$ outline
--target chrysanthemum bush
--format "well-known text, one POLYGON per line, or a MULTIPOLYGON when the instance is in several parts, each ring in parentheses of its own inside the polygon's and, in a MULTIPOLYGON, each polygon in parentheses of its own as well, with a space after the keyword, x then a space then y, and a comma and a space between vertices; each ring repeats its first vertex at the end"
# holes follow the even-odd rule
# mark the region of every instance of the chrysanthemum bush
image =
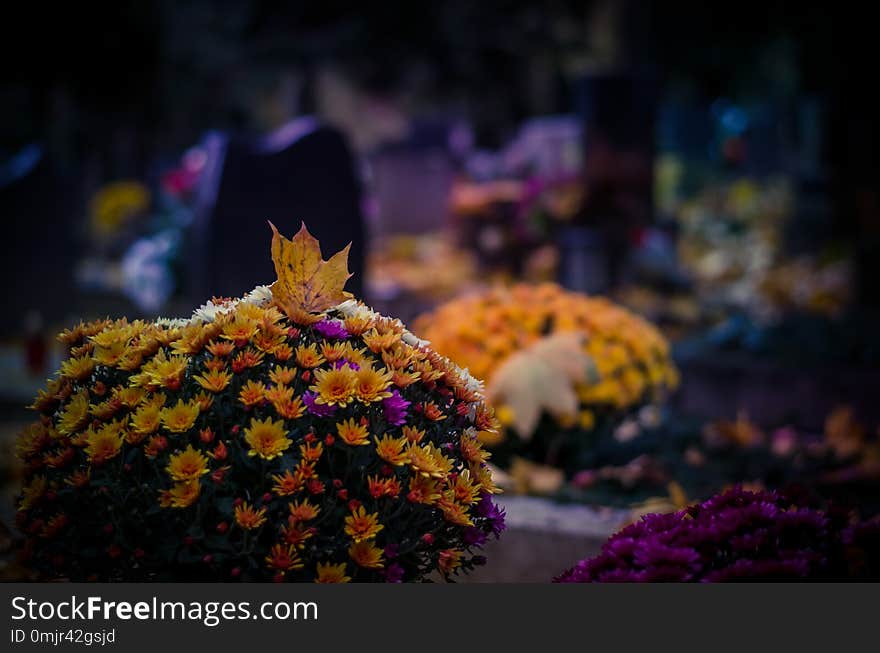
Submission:
POLYGON ((494 415, 483 400, 481 384, 409 333, 399 321, 380 316, 341 291, 347 275, 346 250, 323 262, 317 242, 303 228, 291 242, 274 232, 272 251, 279 279, 272 287, 260 287, 240 300, 215 299, 196 311, 192 319, 150 322, 119 320, 82 324, 60 335, 70 355, 33 404, 40 418, 19 437, 18 453, 28 469, 18 506, 17 524, 27 536, 22 557, 43 576, 86 580, 171 580, 412 581, 469 570, 485 561, 476 551, 504 528, 503 513, 491 500, 495 489, 477 433, 495 428, 494 415))
POLYGON ((416 320, 416 329, 437 351, 455 360, 488 383, 488 393, 506 433, 530 455, 544 462, 578 467, 578 452, 590 447, 594 435, 612 430, 625 415, 646 404, 661 402, 678 383, 678 374, 671 360, 668 342, 653 325, 607 299, 569 292, 554 284, 518 284, 509 288, 497 288, 451 301, 416 320))
POLYGON ((603 546, 598 556, 580 562, 557 578, 556 582, 713 582, 758 579, 821 579, 880 578, 880 518, 852 523, 846 511, 816 509, 803 500, 774 492, 753 492, 735 488, 697 505, 670 514, 649 514, 612 536, 603 546))

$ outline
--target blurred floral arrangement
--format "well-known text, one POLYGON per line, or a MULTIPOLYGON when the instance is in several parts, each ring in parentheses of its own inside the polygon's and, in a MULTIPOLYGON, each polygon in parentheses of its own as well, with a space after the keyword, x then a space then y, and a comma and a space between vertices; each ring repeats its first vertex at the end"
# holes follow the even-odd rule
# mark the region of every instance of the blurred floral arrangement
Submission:
POLYGON ((151 197, 149 189, 139 182, 132 180, 125 180, 108 183, 97 191, 92 198, 89 205, 90 225, 94 233, 99 237, 112 237, 149 208, 151 197))
POLYGON ((782 249, 784 231, 792 211, 792 191, 788 182, 782 178, 760 183, 743 177, 726 184, 710 185, 700 193, 677 207, 676 214, 680 226, 679 255, 682 262, 695 278, 699 295, 704 301, 746 311, 764 320, 774 319, 787 310, 795 309, 833 317, 839 315, 849 302, 851 274, 850 266, 840 258, 823 259, 818 257, 804 256, 788 259, 782 249))
POLYGON ((583 161, 581 120, 574 116, 550 116, 527 121, 513 139, 497 152, 478 151, 471 154, 464 166, 464 174, 453 186, 450 202, 459 241, 474 252, 483 272, 505 279, 513 278, 537 282, 555 279, 559 262, 557 239, 559 228, 572 220, 582 206, 586 194, 582 175, 583 161))
POLYGON ((387 298, 406 293, 417 296, 427 302, 444 301, 477 283, 478 275, 476 260, 471 253, 456 247, 449 237, 441 232, 416 235, 394 235, 372 245, 368 253, 367 270, 367 284, 371 297, 387 298))
POLYGON ((487 393, 496 408, 503 432, 483 436, 487 445, 495 447, 503 463, 505 455, 515 454, 574 473, 584 452, 594 445, 596 438, 609 436, 624 416, 645 405, 661 401, 678 382, 677 373, 671 361, 667 342, 652 325, 606 299, 569 292, 554 284, 518 284, 508 288, 496 288, 449 302, 416 320, 416 330, 439 351, 468 367, 475 376, 488 380, 487 393))
POLYGON ((558 494, 562 498, 595 504, 630 506, 636 515, 684 508, 689 502, 688 497, 704 498, 735 484, 779 490, 806 486, 827 501, 860 505, 866 515, 880 514, 880 428, 872 432, 857 417, 852 407, 843 405, 830 412, 820 434, 785 426, 774 429, 762 429, 742 412, 733 420, 721 419, 701 425, 681 416, 650 426, 630 423, 630 428, 618 428, 616 446, 601 444, 592 451, 592 458, 558 494))
POLYGON ((165 305, 177 287, 177 264, 185 231, 192 222, 194 193, 206 161, 206 154, 199 148, 192 148, 185 153, 177 165, 162 173, 154 191, 138 180, 111 182, 99 189, 89 202, 90 254, 80 264, 76 272, 80 285, 87 289, 123 294, 143 312, 156 313, 165 305))
POLYGON ((650 514, 613 535, 603 546, 600 555, 582 561, 556 578, 556 582, 715 582, 766 579, 877 579, 880 575, 880 518, 862 522, 851 522, 849 514, 832 508, 827 511, 818 509, 802 498, 767 491, 754 492, 735 488, 702 503, 668 514, 650 514))
POLYGON ((490 498, 496 492, 477 433, 497 427, 479 382, 412 335, 399 321, 380 316, 345 293, 348 248, 323 262, 318 243, 304 228, 290 241, 273 229, 272 254, 279 280, 237 300, 216 298, 199 308, 189 320, 128 321, 124 319, 81 324, 59 335, 70 355, 33 404, 40 418, 20 435, 16 449, 27 470, 18 502, 17 525, 26 536, 21 558, 42 577, 78 580, 135 580, 416 581, 438 572, 447 577, 485 562, 472 552, 504 529, 504 514, 490 498))

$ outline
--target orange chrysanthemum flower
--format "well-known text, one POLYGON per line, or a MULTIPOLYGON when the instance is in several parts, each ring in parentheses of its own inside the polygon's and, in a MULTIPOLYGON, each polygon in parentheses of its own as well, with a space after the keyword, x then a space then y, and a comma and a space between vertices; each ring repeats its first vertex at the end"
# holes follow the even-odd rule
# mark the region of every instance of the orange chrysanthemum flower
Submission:
POLYGON ((314 444, 304 444, 300 445, 301 459, 310 463, 317 462, 320 458, 323 452, 323 443, 318 442, 314 444))
POLYGON ((199 405, 195 402, 190 402, 186 403, 180 398, 175 406, 162 409, 160 413, 162 424, 165 428, 173 433, 182 433, 188 431, 193 425, 199 414, 199 405))
POLYGON ((298 366, 304 369, 312 369, 320 365, 325 362, 324 357, 317 351, 316 346, 313 344, 308 346, 304 345, 298 346, 295 351, 295 359, 298 366))
POLYGON ((281 527, 280 532, 281 536, 285 543, 294 547, 299 548, 316 533, 315 527, 309 527, 289 520, 289 525, 281 527))
POLYGON ((453 549, 447 549, 440 552, 438 559, 438 565, 441 571, 448 574, 455 570, 460 566, 463 553, 462 551, 453 549))
POLYGON ((232 366, 233 372, 240 373, 247 369, 255 367, 263 362, 264 353, 248 349, 237 354, 233 360, 232 366))
POLYGON ((470 463, 474 463, 479 464, 491 457, 491 453, 484 450, 482 445, 475 435, 466 431, 462 435, 459 443, 459 447, 463 458, 470 463))
POLYGON ((165 436, 157 435, 153 435, 144 447, 144 453, 146 457, 152 459, 156 457, 167 448, 168 444, 167 440, 165 436))
POLYGON ((277 386, 284 386, 290 384, 296 377, 296 370, 278 365, 276 365, 269 375, 270 380, 277 386))
POLYGON ((184 451, 170 456, 170 463, 165 469, 175 481, 188 481, 197 479, 201 476, 208 473, 208 459, 199 451, 188 445, 184 451))
POLYGON ((295 548, 291 545, 275 544, 271 549, 269 555, 264 559, 269 567, 278 571, 283 572, 302 568, 303 564, 295 548))
POLYGON ((445 418, 445 416, 441 410, 432 402, 426 402, 423 406, 423 413, 425 417, 433 421, 439 421, 445 418))
POLYGON ((409 425, 404 425, 402 428, 402 432, 407 441, 411 443, 419 443, 423 439, 425 435, 425 431, 409 425))
POLYGON ((237 524, 244 530, 253 530, 263 525, 266 521, 266 508, 255 509, 246 502, 241 505, 234 508, 234 517, 237 524))
POLYGON ((363 506, 359 506, 349 515, 345 517, 345 533, 352 537, 355 543, 372 539, 385 527, 378 520, 378 513, 367 514, 363 506))
POLYGON ((430 505, 435 504, 439 499, 441 495, 439 490, 437 481, 429 477, 416 474, 410 478, 407 498, 409 502, 430 505))
POLYGON ((384 566, 383 559, 383 551, 368 541, 355 542, 349 547, 348 552, 349 556, 358 566, 370 569, 380 569, 384 566))
POLYGON ((383 333, 379 333, 375 328, 363 335, 363 340, 370 350, 375 353, 379 353, 383 351, 392 349, 401 339, 401 334, 395 331, 391 331, 383 333))
POLYGON ((293 523, 300 523, 313 520, 319 515, 320 508, 310 503, 306 498, 300 501, 289 503, 290 519, 293 523))
POLYGON ((360 446, 369 444, 369 432, 367 426, 355 422, 354 417, 345 421, 337 423, 337 433, 342 441, 351 446, 360 446))
POLYGON ((301 400, 298 397, 292 400, 274 403, 273 406, 278 414, 283 418, 291 420, 297 419, 305 413, 305 406, 301 400))
POLYGON ((249 380, 242 388, 239 394, 239 401, 246 406, 251 407, 258 405, 264 400, 266 391, 265 385, 261 382, 249 380))
POLYGON ((89 470, 77 470, 65 478, 65 484, 75 488, 80 489, 88 485, 90 481, 90 474, 89 470))
POLYGON ((372 497, 376 499, 383 497, 397 497, 400 493, 401 487, 396 477, 381 478, 374 476, 368 476, 368 488, 372 497))
POLYGON ((229 372, 220 370, 211 370, 203 375, 196 375, 193 378, 201 387, 211 392, 218 393, 222 391, 227 387, 233 377, 229 372))
POLYGON ((245 429, 245 441, 250 445, 249 456, 258 456, 263 459, 270 460, 281 455, 293 443, 288 437, 283 421, 275 421, 268 417, 264 420, 253 419, 249 427, 245 429))
POLYGON ((392 465, 398 466, 408 462, 408 456, 405 450, 407 443, 407 437, 394 438, 388 435, 384 435, 381 439, 374 438, 376 446, 376 452, 379 457, 386 462, 392 465))
POLYGON ((220 358, 227 358, 235 349, 234 343, 227 341, 213 341, 205 348, 214 356, 220 358))
POLYGON ((193 400, 198 406, 201 413, 205 413, 208 412, 212 405, 214 400, 213 396, 212 396, 203 390, 195 395, 193 398, 193 400))
POLYGON ((274 475, 272 477, 275 482, 272 491, 279 496, 288 496, 299 492, 304 486, 306 479, 301 475, 297 473, 293 473, 289 470, 285 470, 284 474, 274 475))
POLYGON ((351 581, 351 577, 346 575, 346 563, 335 564, 318 562, 316 566, 316 576, 315 583, 346 583, 351 581))

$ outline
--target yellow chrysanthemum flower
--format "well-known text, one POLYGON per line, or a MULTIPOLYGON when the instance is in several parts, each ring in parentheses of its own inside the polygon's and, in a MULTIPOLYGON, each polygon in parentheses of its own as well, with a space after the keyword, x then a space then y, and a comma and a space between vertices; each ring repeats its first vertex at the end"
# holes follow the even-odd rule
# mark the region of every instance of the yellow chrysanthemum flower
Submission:
POLYGON ((317 394, 316 403, 345 407, 354 397, 356 385, 356 372, 347 366, 334 369, 320 369, 315 372, 315 383, 309 389, 317 394))
POLYGON ((315 583, 347 583, 352 580, 350 576, 346 575, 346 563, 335 564, 318 562, 316 566, 316 576, 315 583))
POLYGON ((93 464, 101 464, 114 457, 119 454, 123 441, 123 436, 119 429, 105 427, 96 432, 93 432, 89 437, 85 451, 93 464))
POLYGON ((347 444, 351 446, 360 446, 369 444, 369 432, 367 426, 355 422, 354 417, 347 420, 336 424, 337 429, 337 433, 340 439, 347 444))
POLYGON ((89 410, 89 402, 88 393, 84 391, 76 394, 72 397, 58 420, 57 425, 58 432, 67 435, 73 434, 87 423, 89 410))
POLYGON ((169 464, 165 469, 175 481, 188 481, 197 479, 201 476, 209 472, 208 465, 208 458, 189 444, 186 449, 179 453, 171 455, 169 464))
POLYGON ((380 569, 384 566, 382 549, 378 548, 368 541, 355 542, 349 547, 348 552, 350 557, 358 566, 370 569, 380 569))
POLYGON ((270 460, 279 456, 291 446, 292 442, 287 436, 287 431, 282 420, 275 421, 268 417, 264 420, 252 419, 249 427, 245 429, 245 440, 250 447, 248 456, 258 456, 263 459, 270 460))
POLYGON ((200 495, 201 487, 199 480, 191 480, 174 484, 170 490, 162 491, 159 500, 160 505, 164 507, 185 508, 190 506, 197 501, 200 495))
POLYGON ((345 525, 344 532, 352 538, 355 543, 372 539, 385 527, 378 520, 378 513, 367 514, 363 506, 359 506, 349 515, 345 517, 345 525))
POLYGON ((180 398, 175 406, 162 409, 160 413, 162 425, 169 431, 173 433, 182 433, 187 431, 192 427, 200 412, 198 403, 194 402, 185 402, 180 398))
POLYGON ((378 371, 371 367, 363 367, 356 372, 355 393, 358 399, 365 403, 370 403, 380 401, 393 395, 388 389, 391 384, 392 378, 391 374, 386 371, 378 371))

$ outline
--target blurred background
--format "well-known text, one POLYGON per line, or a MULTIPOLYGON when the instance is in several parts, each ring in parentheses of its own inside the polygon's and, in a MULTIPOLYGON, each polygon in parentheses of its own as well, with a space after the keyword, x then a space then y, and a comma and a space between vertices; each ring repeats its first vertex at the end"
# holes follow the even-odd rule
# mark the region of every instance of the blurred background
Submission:
POLYGON ((854 5, 824 4, 597 1, 392 3, 156 1, 91 4, 33 3, 0 25, 0 202, 4 311, 0 326, 0 467, 12 475, 12 435, 29 417, 24 407, 61 362, 55 334, 83 318, 185 316, 210 296, 235 296, 273 280, 267 219, 290 236, 304 219, 328 254, 353 241, 351 290, 379 311, 409 320, 444 301, 495 283, 554 281, 571 290, 605 295, 655 322, 671 342, 683 382, 669 406, 697 421, 732 419, 735 438, 752 429, 788 428, 827 436, 829 415, 850 439, 874 439, 880 417, 877 324, 880 233, 878 106, 866 16, 854 5))

